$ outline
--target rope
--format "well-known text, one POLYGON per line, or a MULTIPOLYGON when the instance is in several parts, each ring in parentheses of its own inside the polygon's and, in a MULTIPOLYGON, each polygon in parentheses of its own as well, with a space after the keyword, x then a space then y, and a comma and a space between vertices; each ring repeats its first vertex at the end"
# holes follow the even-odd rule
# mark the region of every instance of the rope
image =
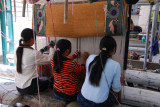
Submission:
MULTIPOLYGON (((37 69, 37 63, 35 60, 36 67, 37 78, 37 82, 38 94, 39 103, 39 107, 41 107, 40 95, 39 84, 39 78, 37 77, 39 77, 37 69)), ((36 45, 36 41, 34 37, 34 41, 36 45)), ((36 52, 35 54, 35 59, 36 61, 36 52)), ((33 34, 34 36, 34 31, 33 34)))
MULTIPOLYGON (((39 77, 37 69, 37 63, 35 60, 36 67, 37 78, 37 82, 38 94, 39 106, 40 107, 41 107, 40 94, 39 85, 39 81, 38 77, 39 77)), ((37 46, 36 39, 35 38, 37 37, 34 38, 35 50, 36 48, 36 44, 37 46)), ((32 23, 34 23, 33 30, 34 31, 35 22, 32 23)), ((35 59, 36 61, 36 52, 35 54, 35 59)), ((33 32, 33 35, 35 35, 35 32, 33 32)), ((34 21, 34 20, 33 19, 33 21, 34 21)))
POLYGON ((72 15, 73 17, 74 9, 74 5, 73 4, 74 0, 72 0, 72 15))
POLYGON ((96 4, 94 3, 95 10, 95 14, 96 24, 97 36, 98 39, 98 28, 97 21, 96 8, 96 4))
MULTIPOLYGON (((2 33, 1 36, 7 40, 7 36, 6 38, 2 33)), ((15 44, 11 41, 9 39, 9 42, 13 44, 14 46, 15 44)))
POLYGON ((53 17, 51 4, 51 0, 50 1, 50 6, 51 12, 52 22, 53 28, 53 32, 55 39, 55 43, 56 45, 56 41, 55 30, 53 17))
MULTIPOLYGON (((97 17, 96 10, 96 3, 94 3, 95 10, 95 14, 96 24, 97 36, 98 44, 100 44, 99 41, 99 36, 98 32, 99 34, 98 27, 97 17)), ((95 45, 95 47, 96 47, 96 46, 95 45)))

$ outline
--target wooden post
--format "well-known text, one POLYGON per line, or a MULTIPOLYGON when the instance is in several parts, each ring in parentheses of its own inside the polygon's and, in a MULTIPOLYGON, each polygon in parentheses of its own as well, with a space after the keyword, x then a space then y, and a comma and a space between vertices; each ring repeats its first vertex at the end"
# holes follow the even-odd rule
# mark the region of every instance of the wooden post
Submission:
POLYGON ((156 87, 160 88, 160 74, 159 73, 155 73, 143 71, 129 70, 127 68, 125 75, 127 83, 128 82, 139 84, 150 86, 156 87))
POLYGON ((22 17, 25 17, 25 12, 26 4, 26 0, 23 0, 23 8, 22 13, 22 17))
POLYGON ((65 0, 64 9, 64 24, 67 24, 68 16, 68 0, 65 0))
POLYGON ((133 102, 140 105, 144 105, 142 106, 140 107, 160 107, 160 100, 159 102, 160 97, 160 93, 158 92, 148 90, 131 87, 125 86, 123 87, 122 88, 122 98, 126 103, 126 101, 133 102))

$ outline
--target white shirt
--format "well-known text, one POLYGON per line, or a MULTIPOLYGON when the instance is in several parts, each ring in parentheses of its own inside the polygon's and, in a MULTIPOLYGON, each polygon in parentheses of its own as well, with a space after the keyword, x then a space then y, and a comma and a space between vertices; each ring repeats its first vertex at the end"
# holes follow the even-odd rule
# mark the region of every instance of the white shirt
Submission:
MULTIPOLYGON (((40 51, 35 50, 28 48, 23 48, 22 63, 22 72, 21 74, 17 72, 15 74, 15 83, 17 87, 22 89, 26 88, 31 85, 32 79, 37 78, 38 74, 37 76, 36 69, 36 64, 49 64, 51 59, 52 59, 53 55, 55 51, 55 49, 54 48, 50 48, 50 52, 49 55, 42 54, 40 51)), ((15 51, 14 59, 15 67, 17 64, 17 58, 16 53, 15 51)))
POLYGON ((107 100, 109 94, 109 90, 112 85, 112 90, 115 92, 119 92, 121 89, 120 77, 121 71, 120 65, 119 63, 115 61, 110 58, 108 58, 106 63, 104 67, 104 69, 101 75, 101 78, 99 82, 99 86, 95 86, 91 85, 89 78, 90 76, 90 72, 88 72, 88 67, 89 65, 93 60, 96 56, 97 55, 90 55, 87 60, 86 63, 86 75, 84 83, 81 90, 82 95, 88 100, 92 101, 96 103, 101 103, 107 100), (108 84, 107 82, 108 80, 108 84), (109 88, 108 86, 109 84, 109 88))

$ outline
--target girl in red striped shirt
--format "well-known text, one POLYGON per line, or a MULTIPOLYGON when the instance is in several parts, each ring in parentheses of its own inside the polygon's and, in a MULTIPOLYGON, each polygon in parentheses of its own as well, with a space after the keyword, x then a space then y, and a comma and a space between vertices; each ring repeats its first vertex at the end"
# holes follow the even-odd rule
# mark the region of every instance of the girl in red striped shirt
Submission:
POLYGON ((71 52, 71 42, 68 40, 64 39, 60 39, 57 43, 56 46, 56 50, 54 54, 53 59, 51 62, 53 70, 54 82, 53 89, 54 87, 54 94, 56 98, 66 101, 68 103, 72 101, 76 100, 78 92, 80 91, 80 87, 78 87, 78 78, 81 74, 85 75, 85 64, 87 57, 88 59, 89 54, 86 52, 84 52, 82 59, 82 64, 80 65, 75 62, 75 61, 68 58, 67 57, 71 52))

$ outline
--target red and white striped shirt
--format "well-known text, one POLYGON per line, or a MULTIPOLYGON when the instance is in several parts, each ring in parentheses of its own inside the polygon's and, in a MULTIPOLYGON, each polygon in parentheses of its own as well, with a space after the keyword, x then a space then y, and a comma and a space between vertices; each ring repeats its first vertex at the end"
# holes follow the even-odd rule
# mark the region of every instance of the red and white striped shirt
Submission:
POLYGON ((57 73, 54 69, 54 62, 52 59, 51 63, 53 70, 52 72, 54 77, 54 86, 53 86, 56 91, 69 95, 71 95, 75 94, 80 91, 80 87, 78 87, 78 78, 80 74, 84 74, 85 76, 85 66, 83 65, 80 66, 78 63, 73 60, 66 58, 64 58, 63 63, 63 65, 59 73, 57 73))

